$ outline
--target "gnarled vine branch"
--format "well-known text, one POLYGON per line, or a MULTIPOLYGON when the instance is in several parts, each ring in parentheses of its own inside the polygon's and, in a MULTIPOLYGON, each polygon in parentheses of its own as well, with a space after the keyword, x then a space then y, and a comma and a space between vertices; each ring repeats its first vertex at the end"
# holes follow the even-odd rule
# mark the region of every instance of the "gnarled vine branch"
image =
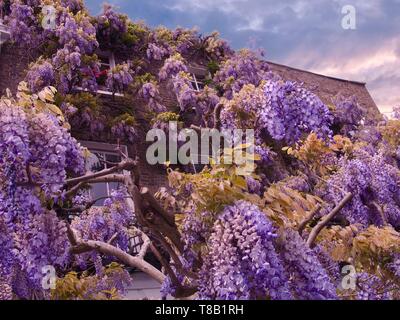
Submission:
POLYGON ((313 228, 309 236, 307 241, 307 245, 312 248, 315 246, 315 241, 317 237, 322 230, 345 206, 353 197, 353 193, 347 193, 340 203, 327 215, 313 228))

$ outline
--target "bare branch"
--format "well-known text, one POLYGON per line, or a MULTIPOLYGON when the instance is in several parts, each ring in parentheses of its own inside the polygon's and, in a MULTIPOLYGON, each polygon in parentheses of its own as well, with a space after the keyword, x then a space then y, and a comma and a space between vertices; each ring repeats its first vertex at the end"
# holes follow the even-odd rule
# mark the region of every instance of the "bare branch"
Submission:
POLYGON ((141 193, 143 197, 149 204, 153 210, 154 210, 164 218, 171 226, 175 226, 175 215, 165 210, 158 202, 150 193, 148 189, 149 188, 142 188, 141 193))
POLYGON ((111 174, 109 175, 92 179, 86 181, 88 182, 85 182, 89 184, 100 183, 104 183, 115 182, 124 183, 125 176, 122 174, 111 174))
POLYGON ((69 223, 67 222, 66 221, 67 231, 67 236, 72 246, 74 246, 78 245, 78 242, 77 237, 74 231, 71 227, 69 223))
POLYGON ((151 240, 150 239, 147 235, 142 232, 141 234, 143 242, 142 246, 138 255, 138 257, 143 259, 147 252, 151 244, 151 240))
POLYGON ((133 159, 126 159, 117 165, 111 168, 107 169, 94 173, 79 177, 66 180, 66 184, 69 186, 74 185, 81 182, 85 182, 93 180, 97 178, 103 177, 120 171, 127 170, 132 170, 137 166, 137 162, 132 160, 133 159))
POLYGON ((388 224, 388 223, 385 216, 384 211, 381 205, 380 206, 377 202, 373 201, 372 204, 378 211, 380 215, 384 226, 387 226, 388 224))
POLYGON ((153 212, 147 207, 142 195, 139 190, 139 189, 133 182, 131 176, 125 176, 125 183, 127 187, 129 193, 132 197, 134 205, 135 214, 137 218, 139 223, 144 227, 148 228, 153 232, 159 232, 170 240, 180 253, 183 252, 183 244, 178 230, 176 226, 172 226, 157 212, 153 212))
POLYGON ((107 243, 111 245, 112 245, 114 241, 115 241, 118 236, 118 232, 116 232, 109 240, 107 243))
POLYGON ((220 123, 221 121, 220 117, 222 109, 225 106, 221 103, 220 103, 215 107, 214 112, 214 128, 217 129, 220 127, 220 123))
POLYGON ((164 259, 157 249, 152 243, 150 247, 152 251, 159 261, 160 261, 164 268, 166 273, 169 275, 171 281, 174 285, 176 289, 174 297, 177 298, 187 298, 191 296, 196 293, 198 289, 196 286, 190 287, 185 286, 180 282, 175 273, 168 262, 164 259))
POLYGON ((200 127, 192 124, 190 127, 192 129, 196 131, 201 132, 203 128, 200 127))
POLYGON ((81 182, 77 184, 65 193, 65 197, 67 198, 71 198, 75 196, 78 192, 84 185, 84 184, 85 183, 81 182))
POLYGON ((170 265, 163 257, 158 250, 154 245, 150 243, 150 247, 152 251, 157 258, 161 263, 164 268, 166 273, 168 274, 172 282, 174 283, 176 287, 180 287, 182 285, 181 284, 177 277, 175 273, 172 269, 170 265))
POLYGON ((305 218, 299 225, 298 227, 298 231, 300 234, 301 235, 307 225, 314 217, 319 211, 321 209, 321 205, 319 203, 305 218))
POLYGON ((311 248, 315 246, 315 241, 318 235, 327 224, 338 214, 353 197, 353 193, 347 193, 341 202, 327 215, 313 228, 309 236, 307 241, 307 245, 311 248))
POLYGON ((70 252, 73 254, 79 254, 85 252, 96 251, 105 255, 116 258, 125 265, 136 268, 147 274, 154 279, 160 283, 163 283, 165 279, 165 275, 163 274, 157 269, 147 262, 142 259, 132 256, 118 248, 106 243, 98 241, 90 241, 81 242, 71 248, 70 252))

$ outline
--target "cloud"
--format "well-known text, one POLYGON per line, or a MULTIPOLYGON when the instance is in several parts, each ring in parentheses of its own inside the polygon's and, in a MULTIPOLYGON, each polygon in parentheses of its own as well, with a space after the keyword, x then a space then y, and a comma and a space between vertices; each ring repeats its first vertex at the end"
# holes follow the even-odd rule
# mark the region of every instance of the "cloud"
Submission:
MULTIPOLYGON (((349 4, 349 0, 283 0, 279 1, 271 0, 145 0, 112 0, 108 2, 120 6, 120 11, 126 13, 134 20, 144 20, 152 26, 163 25, 172 28, 177 26, 190 27, 197 26, 203 34, 217 30, 237 49, 248 46, 258 46, 265 50, 267 59, 272 61, 337 77, 367 82, 370 93, 383 111, 396 104, 400 105, 400 95, 398 89, 400 85, 400 38, 399 34, 400 18, 400 0, 352 0, 351 4, 356 8, 357 30, 344 30, 341 26, 342 15, 341 10, 343 6, 349 4)), ((93 14, 99 12, 103 0, 86 0, 93 14)))

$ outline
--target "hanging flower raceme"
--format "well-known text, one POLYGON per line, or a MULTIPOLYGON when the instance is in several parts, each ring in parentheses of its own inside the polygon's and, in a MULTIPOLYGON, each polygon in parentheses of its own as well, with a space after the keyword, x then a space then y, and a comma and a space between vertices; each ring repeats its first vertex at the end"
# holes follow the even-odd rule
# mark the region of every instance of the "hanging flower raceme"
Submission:
POLYGON ((128 63, 120 64, 118 65, 114 68, 109 71, 107 75, 106 85, 109 90, 114 93, 117 92, 123 92, 133 81, 131 65, 128 61, 128 63))
POLYGON ((127 39, 128 24, 129 22, 127 15, 117 13, 112 6, 108 4, 104 4, 102 13, 97 17, 95 24, 97 32, 97 39, 99 40, 100 46, 103 50, 113 50, 118 49, 122 50, 126 48, 124 45, 128 42, 127 39))
POLYGON ((220 215, 215 223, 212 233, 207 243, 209 250, 200 275, 200 299, 240 299, 256 299, 269 297, 273 299, 290 299, 291 295, 288 286, 288 279, 285 274, 284 268, 274 247, 274 242, 277 235, 275 229, 262 211, 256 206, 244 201, 239 201, 234 205, 226 208, 220 215))
MULTIPOLYGON (((110 198, 105 201, 103 207, 94 207, 72 221, 71 226, 77 233, 77 235, 80 239, 107 242, 114 237, 114 245, 124 251, 128 251, 129 239, 130 237, 128 228, 134 221, 134 217, 132 212, 126 204, 127 195, 126 190, 121 189, 119 190, 113 190, 110 198)), ((97 253, 93 255, 93 253, 87 253, 77 257, 81 267, 85 269, 88 263, 92 262, 99 257, 97 253)))
POLYGON ((295 82, 285 81, 287 82, 269 80, 266 83, 264 90, 266 102, 260 113, 260 126, 266 128, 271 136, 276 140, 283 140, 289 143, 295 143, 305 134, 315 132, 320 137, 326 139, 332 136, 330 128, 333 118, 327 106, 314 94, 295 82))
POLYGON ((37 92, 41 91, 45 87, 53 85, 55 80, 55 77, 53 65, 48 61, 40 60, 35 63, 31 65, 28 72, 26 77, 26 81, 28 85, 31 92, 37 92))
POLYGON ((67 230, 65 222, 59 220, 59 219, 54 211, 47 212, 43 211, 42 214, 34 215, 29 216, 27 220, 18 225, 16 232, 19 235, 16 246, 18 252, 17 257, 18 263, 22 271, 26 273, 26 277, 31 280, 31 288, 39 291, 42 289, 43 267, 52 266, 61 270, 65 270, 71 260, 69 253, 70 246, 67 234, 67 230))
POLYGON ((345 195, 344 192, 351 192, 353 196, 351 201, 340 213, 352 224, 358 223, 366 226, 373 224, 380 226, 384 224, 389 223, 396 228, 400 225, 400 191, 399 187, 400 183, 400 173, 398 169, 386 161, 385 156, 381 153, 371 155, 367 152, 361 150, 357 152, 355 159, 342 159, 339 171, 330 178, 327 184, 326 192, 321 191, 325 199, 331 203, 339 203, 345 195), (338 190, 339 186, 343 191, 338 190))
POLYGON ((56 30, 56 34, 59 39, 59 44, 64 47, 68 46, 70 48, 79 48, 79 52, 82 54, 91 54, 97 49, 99 45, 96 39, 96 30, 91 22, 89 17, 81 12, 74 16, 72 13, 65 14, 60 17, 60 21, 59 25, 56 30))
POLYGON ((347 98, 342 96, 338 96, 334 101, 335 107, 333 112, 334 118, 334 124, 340 128, 340 133, 347 136, 354 134, 356 129, 362 122, 365 117, 365 112, 360 106, 355 96, 347 98))
POLYGON ((159 73, 159 77, 161 81, 163 81, 172 78, 176 76, 181 72, 188 72, 187 66, 185 64, 183 59, 180 54, 174 54, 176 55, 172 56, 166 60, 164 64, 159 73))
POLYGON ((140 90, 140 94, 147 103, 150 110, 154 112, 159 113, 166 112, 167 110, 165 106, 158 102, 158 98, 160 95, 157 85, 153 82, 145 82, 140 90))
POLYGON ((137 133, 135 128, 136 124, 136 121, 134 117, 126 113, 118 117, 113 120, 113 124, 111 128, 111 131, 114 137, 130 141, 128 142, 132 143, 135 141, 137 137, 137 133))
POLYGON ((173 90, 177 98, 181 111, 189 110, 190 107, 194 108, 197 104, 197 97, 196 92, 193 87, 190 81, 190 74, 183 72, 181 72, 174 76, 173 75, 171 82, 172 82, 173 90))
POLYGON ((248 50, 242 50, 231 58, 223 63, 222 68, 215 74, 214 81, 222 86, 224 90, 224 96, 229 99, 232 99, 234 93, 236 93, 240 91, 244 85, 250 85, 259 86, 262 80, 265 80, 270 78, 268 65, 265 62, 258 59, 255 54, 248 50))
POLYGON ((196 29, 186 29, 179 27, 173 31, 172 37, 175 44, 175 50, 181 54, 188 54, 195 44, 199 42, 199 37, 196 29))
POLYGON ((153 43, 149 43, 148 45, 147 52, 147 58, 150 60, 161 60, 166 56, 170 53, 169 52, 168 50, 153 43))
POLYGON ((173 47, 173 34, 170 30, 162 26, 157 28, 149 34, 148 45, 146 53, 148 60, 161 60, 169 55, 173 55, 175 51, 173 47))
POLYGON ((197 114, 203 118, 204 126, 207 127, 214 127, 214 111, 216 107, 220 101, 220 97, 217 94, 216 90, 205 85, 204 89, 199 92, 197 92, 196 97, 195 109, 197 114))
POLYGON ((34 14, 34 10, 33 6, 25 4, 21 1, 13 1, 10 10, 11 10, 9 15, 7 18, 7 23, 10 29, 11 39, 17 43, 24 46, 32 46, 37 42, 39 35, 38 31, 39 27, 34 14))
MULTIPOLYGON (((29 299, 32 295, 41 293, 42 267, 50 265, 61 269, 65 268, 69 261, 67 240, 65 224, 59 220, 54 211, 46 209, 49 203, 55 203, 63 197, 61 191, 68 173, 82 174, 84 165, 80 148, 76 141, 60 123, 61 119, 56 117, 50 110, 54 110, 56 106, 47 104, 48 99, 52 100, 51 91, 48 87, 34 96, 29 96, 25 85, 24 94, 20 94, 17 100, 10 97, 0 99, 0 227, 9 240, 0 238, 2 250, 0 261, 1 269, 8 270, 7 274, 11 279, 13 291, 18 297, 29 299), (17 285, 16 274, 26 282, 28 286, 17 285), (42 100, 38 102, 38 95, 42 100)), ((3 274, 0 269, 0 279, 3 274)))
POLYGON ((234 52, 226 41, 219 38, 219 33, 217 32, 213 32, 213 33, 205 38, 205 50, 210 57, 218 61, 222 60, 225 58, 232 56, 234 52))
POLYGON ((290 276, 291 287, 292 287, 296 299, 315 300, 337 299, 336 290, 327 272, 319 261, 316 253, 308 247, 297 231, 289 229, 283 231, 279 240, 279 247, 278 251, 286 269, 290 276))

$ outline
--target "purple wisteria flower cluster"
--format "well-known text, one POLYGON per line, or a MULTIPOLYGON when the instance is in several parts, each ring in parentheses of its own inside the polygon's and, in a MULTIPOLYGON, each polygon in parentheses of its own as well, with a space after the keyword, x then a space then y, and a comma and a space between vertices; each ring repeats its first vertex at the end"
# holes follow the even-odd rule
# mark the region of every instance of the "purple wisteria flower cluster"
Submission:
POLYGON ((159 75, 160 80, 163 81, 171 78, 176 76, 181 72, 187 72, 188 70, 186 65, 183 60, 182 56, 180 54, 176 54, 166 59, 163 66, 160 70, 159 75))
POLYGON ((399 207, 400 191, 400 173, 398 169, 386 161, 385 157, 382 153, 370 154, 362 149, 354 159, 349 159, 343 158, 339 171, 330 178, 327 185, 327 193, 324 195, 325 199, 331 203, 338 203, 344 196, 344 192, 351 192, 353 195, 351 202, 342 210, 341 214, 351 223, 358 223, 366 226, 373 224, 380 226, 389 223, 396 228, 400 226, 400 211, 399 207), (343 192, 338 191, 339 186, 343 192))
POLYGON ((51 265, 57 268, 65 268, 69 261, 68 250, 69 243, 66 234, 66 228, 64 222, 60 221, 54 211, 49 211, 41 203, 49 201, 55 202, 63 198, 60 190, 66 179, 67 171, 82 174, 84 164, 80 149, 77 143, 52 115, 31 111, 27 112, 21 107, 8 105, 1 100, 0 106, 0 179, 2 188, 0 190, 0 224, 2 231, 1 243, 3 252, 0 257, 0 277, 5 274, 12 285, 14 294, 20 292, 19 297, 29 299, 36 291, 41 292, 42 266, 51 265), (15 280, 17 275, 30 285, 20 287, 24 289, 13 288, 21 282, 15 280), (40 189, 33 187, 35 184, 40 185, 40 189))
POLYGON ((325 139, 331 137, 332 133, 330 128, 333 118, 327 106, 315 95, 297 83, 288 81, 284 82, 280 81, 267 81, 264 90, 265 90, 266 104, 260 115, 260 125, 268 129, 269 134, 276 140, 284 140, 289 143, 297 142, 305 133, 316 132, 320 137, 325 139))
POLYGON ((144 83, 140 91, 140 94, 147 103, 150 110, 154 112, 159 113, 166 112, 167 110, 165 106, 158 102, 158 98, 160 95, 158 88, 156 84, 152 82, 146 82, 148 83, 144 83))
POLYGON ((365 112, 360 106, 355 96, 347 98, 342 96, 340 96, 335 99, 335 108, 333 113, 334 117, 334 124, 340 127, 340 133, 346 135, 353 135, 357 127, 362 124, 365 117, 365 112))
POLYGON ((114 34, 119 34, 127 32, 126 16, 118 14, 114 11, 112 6, 106 3, 103 7, 103 11, 101 15, 96 19, 98 24, 97 28, 102 30, 103 32, 102 36, 110 37, 114 34))
POLYGON ((260 85, 262 80, 270 78, 268 65, 263 61, 259 60, 255 54, 248 50, 243 50, 234 55, 223 63, 221 69, 215 74, 214 81, 222 86, 224 90, 224 96, 229 99, 233 99, 233 94, 238 92, 246 85, 252 84, 256 87, 260 85))
MULTIPOLYGON (((91 240, 107 242, 113 237, 115 238, 114 245, 124 251, 128 251, 129 239, 130 237, 128 228, 134 221, 134 217, 132 212, 126 204, 127 192, 122 188, 117 190, 112 191, 111 197, 106 200, 103 207, 94 207, 80 216, 74 219, 71 224, 72 228, 76 230, 78 238, 85 240, 91 240)), ((95 262, 100 256, 96 253, 89 253, 78 256, 78 260, 84 270, 89 262, 95 262)), ((103 268, 100 267, 97 269, 101 270, 103 268)))
POLYGON ((133 81, 133 75, 132 77, 133 72, 131 68, 131 64, 128 62, 126 63, 117 65, 117 66, 109 71, 107 75, 106 85, 109 90, 114 93, 117 92, 123 92, 133 81))
POLYGON ((27 74, 26 79, 29 89, 33 92, 39 92, 44 88, 48 86, 54 85, 55 77, 53 65, 48 61, 38 61, 32 66, 30 68, 27 74))
POLYGON ((274 242, 277 236, 276 230, 263 212, 256 206, 244 201, 239 201, 234 205, 225 209, 221 214, 215 224, 208 242, 209 251, 201 271, 199 295, 200 299, 221 299, 225 300, 236 299, 254 299, 270 297, 272 299, 290 299, 291 295, 285 270, 274 247, 274 242))
POLYGON ((297 231, 290 229, 286 229, 282 234, 279 244, 279 253, 287 271, 290 275, 290 279, 296 299, 315 300, 323 300, 330 299, 332 300, 337 298, 336 289, 331 280, 327 272, 320 262, 316 253, 311 249, 307 245, 297 231))

